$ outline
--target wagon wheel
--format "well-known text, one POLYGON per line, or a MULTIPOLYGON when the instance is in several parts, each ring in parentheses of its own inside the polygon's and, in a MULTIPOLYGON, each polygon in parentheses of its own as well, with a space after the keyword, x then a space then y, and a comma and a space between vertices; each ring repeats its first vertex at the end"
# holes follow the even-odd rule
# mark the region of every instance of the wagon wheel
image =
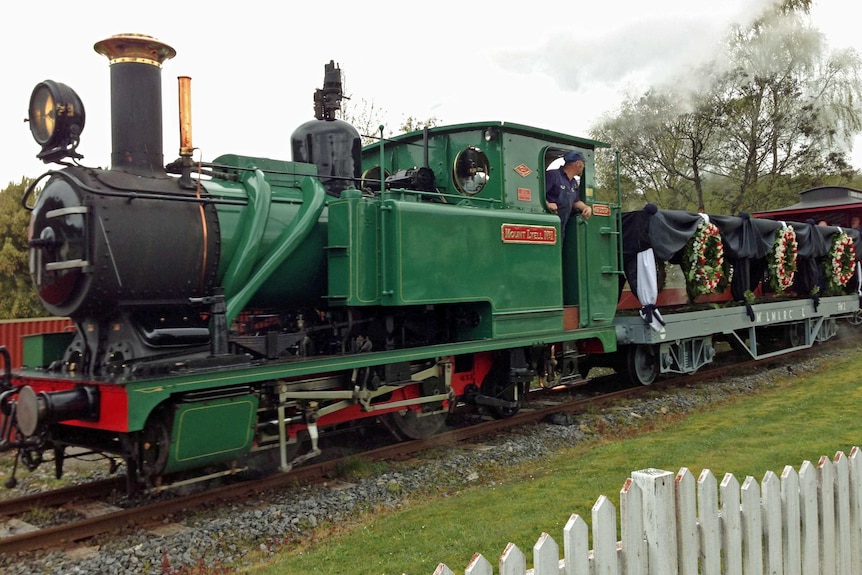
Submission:
POLYGON ((651 345, 635 344, 629 347, 626 356, 626 366, 629 379, 634 383, 645 385, 651 385, 655 380, 659 372, 659 368, 658 359, 655 346, 651 345))
POLYGON ((790 347, 798 347, 804 345, 806 340, 805 335, 806 325, 800 321, 796 323, 788 324, 786 327, 786 338, 787 342, 790 347))
POLYGON ((827 341, 837 334, 837 324, 835 318, 825 318, 822 323, 815 337, 815 342, 820 343, 827 341))

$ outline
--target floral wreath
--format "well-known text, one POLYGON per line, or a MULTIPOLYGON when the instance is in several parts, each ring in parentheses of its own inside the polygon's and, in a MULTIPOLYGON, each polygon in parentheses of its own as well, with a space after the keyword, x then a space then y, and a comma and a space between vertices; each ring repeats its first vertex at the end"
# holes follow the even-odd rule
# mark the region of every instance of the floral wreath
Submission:
POLYGON ((724 251, 719 229, 705 218, 701 218, 695 233, 689 240, 684 248, 681 266, 685 276, 687 294, 691 303, 699 296, 715 293, 720 287, 726 286, 724 251))
POLYGON ((768 256, 769 285, 775 293, 780 293, 792 286, 797 268, 797 261, 798 245, 795 232, 792 226, 784 224, 782 228, 777 231, 774 243, 768 256))
POLYGON ((841 290, 849 281, 855 273, 856 256, 853 241, 848 234, 843 231, 833 236, 831 248, 824 262, 824 269, 827 289, 832 292, 841 290))

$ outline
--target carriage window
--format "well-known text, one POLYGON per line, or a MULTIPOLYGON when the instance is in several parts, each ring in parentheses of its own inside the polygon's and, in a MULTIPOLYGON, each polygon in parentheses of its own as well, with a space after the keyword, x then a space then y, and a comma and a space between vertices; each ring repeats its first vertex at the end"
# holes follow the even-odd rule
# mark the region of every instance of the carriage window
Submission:
POLYGON ((487 183, 489 178, 489 165, 487 156, 478 148, 471 146, 459 152, 455 159, 454 166, 454 181, 458 190, 462 193, 469 195, 474 195, 480 192, 487 183))

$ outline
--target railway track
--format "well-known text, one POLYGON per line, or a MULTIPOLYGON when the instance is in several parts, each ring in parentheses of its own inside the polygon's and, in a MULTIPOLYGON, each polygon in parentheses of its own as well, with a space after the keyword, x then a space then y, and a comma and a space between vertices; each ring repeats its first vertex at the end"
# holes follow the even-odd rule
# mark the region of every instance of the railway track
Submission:
MULTIPOLYGON (((16 533, 0 538, 0 553, 15 553, 37 549, 70 546, 92 537, 134 526, 154 524, 164 517, 177 515, 213 502, 223 503, 291 485, 320 483, 332 478, 351 455, 296 468, 290 471, 207 489, 203 483, 200 490, 191 494, 166 496, 154 502, 122 508, 109 508, 103 513, 32 531, 16 533)), ((619 386, 617 376, 604 376, 548 390, 536 390, 518 413, 510 418, 484 421, 452 429, 425 439, 396 443, 362 452, 362 457, 370 461, 395 460, 404 458, 431 448, 450 445, 495 434, 508 429, 541 421, 556 413, 576 413, 603 406, 644 393, 682 385, 689 386, 714 379, 743 373, 747 370, 763 368, 763 363, 752 360, 727 366, 718 366, 689 376, 661 379, 651 386, 626 387, 601 394, 597 389, 619 386)), ((63 508, 83 502, 101 499, 108 495, 124 490, 125 477, 111 479, 0 501, 0 522, 35 508, 63 508)), ((813 352, 809 349, 772 360, 773 366, 813 352)), ((840 339, 837 345, 855 345, 840 339)))

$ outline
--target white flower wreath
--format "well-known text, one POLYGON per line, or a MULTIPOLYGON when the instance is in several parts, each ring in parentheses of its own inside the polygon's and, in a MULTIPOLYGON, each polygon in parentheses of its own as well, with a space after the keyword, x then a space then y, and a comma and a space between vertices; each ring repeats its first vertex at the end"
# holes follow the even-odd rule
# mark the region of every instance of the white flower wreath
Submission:
POLYGON ((687 243, 684 249, 681 265, 686 278, 686 289, 690 302, 700 296, 714 293, 722 283, 724 272, 724 261, 723 244, 718 227, 706 218, 702 218, 694 234, 687 243))
POLYGON ((828 290, 833 291, 840 291, 849 281, 855 272, 856 256, 852 238, 846 233, 842 231, 833 236, 832 245, 824 263, 824 271, 828 290))
POLYGON ((797 254, 798 246, 795 231, 791 226, 784 224, 782 228, 777 231, 775 241, 768 257, 768 264, 770 285, 775 293, 781 293, 792 285, 797 269, 797 254))

